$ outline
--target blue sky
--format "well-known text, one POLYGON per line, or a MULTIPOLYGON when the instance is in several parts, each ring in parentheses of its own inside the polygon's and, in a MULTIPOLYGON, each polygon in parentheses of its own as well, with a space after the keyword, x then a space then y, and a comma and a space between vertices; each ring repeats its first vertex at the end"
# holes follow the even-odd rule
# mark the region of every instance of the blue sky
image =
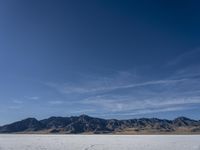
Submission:
POLYGON ((191 0, 177 1, 170 1, 166 0, 162 1, 150 1, 108 0, 65 1, 63 0, 55 1, 51 0, 47 1, 43 0, 2 0, 0 3, 0 114, 1 112, 0 125, 28 117, 35 117, 39 119, 45 118, 51 116, 66 116, 86 114, 98 117, 109 118, 117 118, 122 119, 144 117, 155 117, 171 119, 180 116, 190 117, 196 119, 200 119, 200 18, 199 2, 191 0))

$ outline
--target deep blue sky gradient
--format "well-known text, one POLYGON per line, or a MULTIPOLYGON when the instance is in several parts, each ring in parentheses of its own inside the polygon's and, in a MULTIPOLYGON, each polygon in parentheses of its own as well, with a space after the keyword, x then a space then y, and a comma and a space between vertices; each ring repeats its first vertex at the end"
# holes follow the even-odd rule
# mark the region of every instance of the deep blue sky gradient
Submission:
POLYGON ((156 0, 152 1, 146 0, 135 1, 131 0, 59 0, 28 0, 1 0, 0 6, 0 125, 27 117, 35 117, 39 119, 51 116, 67 116, 83 114, 83 113, 97 117, 112 118, 121 118, 154 117, 167 118, 171 119, 180 116, 190 117, 196 119, 200 119, 200 21, 200 2, 196 0, 184 0, 180 1, 162 0, 164 1, 156 0))

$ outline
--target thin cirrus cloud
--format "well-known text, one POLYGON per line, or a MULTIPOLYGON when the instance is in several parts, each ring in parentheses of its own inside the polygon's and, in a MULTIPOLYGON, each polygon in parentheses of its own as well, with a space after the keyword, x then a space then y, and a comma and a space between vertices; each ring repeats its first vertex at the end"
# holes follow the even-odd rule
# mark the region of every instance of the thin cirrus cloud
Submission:
POLYGON ((129 74, 128 78, 124 77, 119 74, 115 75, 112 76, 114 77, 107 77, 101 78, 103 77, 96 78, 94 77, 90 79, 83 81, 80 83, 72 84, 66 83, 62 84, 50 83, 46 83, 46 85, 55 89, 61 93, 66 94, 87 94, 94 93, 111 92, 115 90, 119 90, 144 87, 152 86, 156 86, 160 87, 164 86, 168 86, 168 87, 180 84, 184 84, 192 82, 196 82, 197 83, 199 82, 200 72, 200 66, 198 65, 191 65, 193 66, 185 67, 176 70, 170 75, 167 78, 154 80, 146 80, 141 73, 138 73, 138 75, 133 74, 132 75, 130 71, 129 74))
POLYGON ((25 96, 25 98, 32 100, 37 100, 41 98, 37 96, 36 96, 25 96))
MULTIPOLYGON (((81 99, 70 103, 74 103, 89 107, 95 110, 93 113, 98 113, 96 114, 101 115, 105 112, 116 114, 125 115, 132 114, 132 115, 153 113, 167 111, 176 111, 192 109, 194 105, 199 106, 200 104, 200 94, 199 90, 200 86, 200 82, 199 78, 193 78, 193 76, 188 76, 183 78, 175 73, 175 74, 167 79, 163 80, 148 81, 144 82, 128 84, 119 84, 119 82, 113 82, 115 79, 111 79, 112 83, 108 80, 106 86, 104 79, 101 83, 100 80, 92 82, 91 81, 86 84, 82 85, 70 86, 54 86, 54 88, 64 95, 78 94, 83 96, 87 95, 87 98, 81 99), (126 92, 122 92, 123 89, 126 92)), ((51 102, 51 104, 57 105, 61 102, 51 102)), ((125 79, 121 79, 122 81, 125 79)))
POLYGON ((51 100, 53 101, 48 101, 49 104, 54 105, 60 105, 64 103, 64 101, 56 100, 51 100))
POLYGON ((14 99, 13 102, 15 104, 22 104, 25 103, 21 100, 14 99))
MULTIPOLYGON (((74 95, 79 95, 78 99, 69 103, 74 103, 74 105, 79 105, 94 110, 93 113, 95 114, 101 115, 105 113, 112 113, 116 115, 131 115, 155 113, 160 112, 175 111, 179 111, 191 109, 195 108, 200 106, 200 76, 199 65, 195 64, 185 66, 184 65, 173 70, 173 72, 164 78, 155 78, 157 79, 146 78, 144 74, 137 72, 132 73, 128 71, 122 72, 123 73, 118 72, 115 74, 104 77, 100 76, 101 77, 88 75, 92 78, 87 79, 83 78, 81 82, 71 83, 55 84, 57 83, 47 83, 47 85, 57 91, 61 94, 73 98, 74 95)), ((195 55, 200 52, 198 49, 179 56, 175 59, 172 62, 168 67, 171 65, 171 69, 175 65, 181 64, 184 60, 191 59, 195 55)), ((165 66, 164 69, 170 69, 165 66)), ((55 105, 58 103, 54 101, 55 105)))
POLYGON ((104 82, 106 80, 103 80, 103 82, 95 82, 97 81, 92 82, 88 82, 88 84, 80 85, 69 85, 63 84, 65 85, 48 84, 48 85, 53 87, 57 89, 59 92, 67 94, 73 93, 80 94, 91 93, 106 92, 110 91, 123 89, 134 88, 146 86, 157 85, 162 85, 175 84, 184 81, 188 79, 176 79, 170 80, 172 79, 168 79, 166 80, 161 80, 149 81, 138 83, 126 84, 116 85, 115 82, 111 83, 110 84, 109 79, 107 83, 108 84, 103 84, 104 82))
POLYGON ((93 97, 86 99, 81 102, 82 103, 86 105, 93 105, 97 107, 99 109, 104 109, 105 111, 120 112, 134 111, 149 110, 153 110, 155 111, 161 109, 159 108, 166 109, 180 107, 185 108, 189 106, 187 105, 199 105, 200 103, 200 96, 187 98, 181 97, 175 98, 167 97, 169 98, 154 97, 150 99, 139 99, 141 100, 135 99, 133 95, 128 95, 130 96, 120 97, 111 97, 101 96, 93 97))
POLYGON ((8 109, 16 110, 17 109, 21 109, 22 107, 22 106, 10 105, 12 106, 8 106, 8 109))
POLYGON ((143 115, 155 113, 168 112, 179 111, 184 110, 188 110, 192 108, 188 107, 183 107, 179 106, 177 107, 170 107, 166 108, 150 109, 145 109, 133 111, 126 112, 112 113, 108 113, 100 114, 100 116, 105 117, 113 116, 114 117, 116 116, 124 118, 125 117, 126 119, 126 116, 134 116, 143 115))
POLYGON ((198 60, 200 55, 200 47, 199 47, 195 49, 184 53, 178 56, 174 59, 168 62, 166 65, 170 67, 179 65, 184 63, 188 65, 189 65, 194 62, 198 60))

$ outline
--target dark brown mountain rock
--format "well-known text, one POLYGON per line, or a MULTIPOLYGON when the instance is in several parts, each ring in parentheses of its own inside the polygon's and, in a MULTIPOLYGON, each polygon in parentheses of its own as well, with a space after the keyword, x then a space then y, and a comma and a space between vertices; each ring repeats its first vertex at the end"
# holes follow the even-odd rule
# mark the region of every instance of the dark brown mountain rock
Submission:
POLYGON ((137 134, 144 133, 150 133, 154 134, 161 133, 174 133, 183 131, 187 133, 200 133, 200 121, 194 120, 184 117, 180 117, 173 120, 169 120, 153 118, 127 119, 129 120, 106 119, 96 118, 85 115, 80 116, 64 117, 52 117, 38 121, 37 119, 33 118, 29 118, 10 124, 0 127, 0 133, 35 133, 33 132, 42 133, 69 133, 73 134, 90 133, 96 134, 113 133, 124 133, 126 134, 130 132, 130 134, 139 133, 137 134))

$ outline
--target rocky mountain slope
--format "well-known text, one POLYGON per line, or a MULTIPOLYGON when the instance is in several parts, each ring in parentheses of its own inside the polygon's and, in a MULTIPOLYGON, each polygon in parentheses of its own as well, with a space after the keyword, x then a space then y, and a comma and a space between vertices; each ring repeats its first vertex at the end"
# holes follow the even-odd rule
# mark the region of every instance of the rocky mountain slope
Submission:
POLYGON ((54 133, 77 134, 102 134, 106 133, 119 134, 174 134, 172 133, 179 134, 200 134, 200 121, 194 120, 188 118, 182 117, 177 118, 173 120, 168 120, 153 118, 127 119, 129 120, 104 119, 91 117, 86 115, 80 115, 82 116, 62 117, 51 117, 47 119, 42 120, 38 120, 34 118, 28 118, 11 124, 5 125, 0 127, 0 133, 54 133))

